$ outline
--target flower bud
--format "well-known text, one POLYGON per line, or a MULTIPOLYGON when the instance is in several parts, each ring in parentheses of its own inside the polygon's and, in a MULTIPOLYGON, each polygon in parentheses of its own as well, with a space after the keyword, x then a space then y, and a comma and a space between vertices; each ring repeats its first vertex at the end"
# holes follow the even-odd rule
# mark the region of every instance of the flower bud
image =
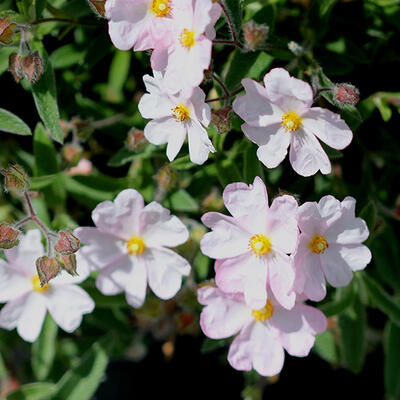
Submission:
POLYGON ((269 30, 268 25, 256 24, 252 19, 244 24, 243 28, 245 44, 247 49, 251 50, 255 50, 264 43, 268 36, 269 30))
POLYGON ((129 150, 134 151, 138 151, 142 149, 147 142, 144 136, 144 132, 143 131, 132 128, 128 133, 127 137, 125 141, 125 145, 129 150))
POLYGON ((8 169, 2 170, 0 171, 5 177, 5 190, 8 191, 10 190, 20 192, 26 192, 29 188, 30 184, 28 176, 24 170, 20 165, 14 163, 10 163, 8 169))
POLYGON ((76 261, 76 255, 74 254, 70 254, 66 255, 62 255, 60 258, 61 264, 61 268, 63 269, 71 275, 74 276, 78 276, 76 269, 77 264, 76 261))
POLYGON ((40 282, 41 286, 42 287, 48 283, 52 279, 57 276, 60 271, 60 263, 58 259, 54 257, 42 256, 36 260, 36 267, 40 282))
POLYGON ((80 242, 78 238, 74 236, 72 232, 70 230, 67 230, 59 232, 60 237, 57 243, 54 247, 54 248, 56 252, 61 254, 62 255, 70 255, 76 252, 80 247, 80 242))
POLYGON ((77 165, 82 156, 83 152, 83 151, 82 147, 76 144, 69 143, 64 145, 61 151, 63 160, 65 160, 68 164, 73 166, 77 165))
POLYGON ((7 16, 1 19, 0 20, 0 43, 4 45, 7 45, 11 43, 13 38, 14 32, 17 25, 16 23, 10 22, 10 17, 8 14, 7 16))
POLYGON ((158 188, 165 192, 167 192, 174 187, 177 181, 178 175, 177 177, 177 172, 172 169, 169 165, 170 164, 165 164, 162 168, 161 167, 155 176, 155 178, 158 184, 158 188))
POLYGON ((20 232, 19 230, 15 229, 6 223, 1 223, 0 226, 0 248, 3 249, 9 249, 13 247, 18 245, 19 243, 18 237, 20 232))
POLYGON ((22 59, 22 69, 24 77, 28 79, 31 84, 35 84, 40 78, 44 71, 42 58, 40 56, 38 51, 34 51, 36 52, 31 52, 26 56, 22 59))
POLYGON ((11 53, 9 57, 9 69, 10 71, 14 77, 15 80, 18 84, 24 77, 24 73, 23 75, 21 60, 22 62, 22 57, 17 53, 11 53))
POLYGON ((97 16, 104 18, 105 18, 105 0, 88 0, 89 4, 91 8, 97 16))
POLYGON ((341 83, 335 85, 333 89, 333 95, 334 99, 338 106, 342 106, 346 104, 355 105, 359 102, 359 90, 354 86, 350 84, 346 83, 341 83))
POLYGON ((223 134, 229 132, 231 127, 231 113, 232 107, 229 106, 222 109, 216 110, 212 110, 211 117, 211 121, 215 126, 217 129, 219 133, 223 134))

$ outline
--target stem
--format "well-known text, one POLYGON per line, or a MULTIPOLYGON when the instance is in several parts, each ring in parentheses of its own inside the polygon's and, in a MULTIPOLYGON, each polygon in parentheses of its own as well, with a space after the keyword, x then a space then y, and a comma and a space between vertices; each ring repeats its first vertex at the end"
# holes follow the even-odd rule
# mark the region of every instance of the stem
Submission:
POLYGON ((32 220, 32 217, 30 216, 27 217, 21 220, 14 225, 14 228, 17 229, 26 223, 32 220))
POLYGON ((239 42, 238 38, 238 35, 233 24, 233 22, 229 14, 228 10, 227 10, 223 1, 222 2, 221 0, 220 5, 224 13, 228 23, 232 36, 233 41, 237 47, 242 48, 243 50, 244 46, 239 42))
POLYGON ((226 100, 225 98, 225 105, 227 105, 226 103, 227 103, 230 97, 231 96, 229 91, 225 85, 219 77, 213 72, 212 74, 212 78, 217 82, 225 94, 226 100))
POLYGON ((244 90, 244 88, 238 88, 230 93, 229 95, 211 99, 205 100, 206 103, 208 103, 212 102, 225 100, 230 98, 238 94, 244 90))

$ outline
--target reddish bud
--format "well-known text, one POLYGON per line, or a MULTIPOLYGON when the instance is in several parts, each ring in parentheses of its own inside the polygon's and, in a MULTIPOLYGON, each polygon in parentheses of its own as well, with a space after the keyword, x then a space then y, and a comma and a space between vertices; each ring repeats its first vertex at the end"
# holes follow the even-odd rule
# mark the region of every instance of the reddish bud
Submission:
POLYGON ((222 134, 226 133, 230 131, 231 123, 231 113, 232 107, 229 106, 222 109, 216 110, 212 110, 211 117, 211 121, 215 126, 217 128, 218 132, 222 134))
POLYGON ((12 41, 13 36, 15 32, 14 32, 17 25, 16 23, 10 22, 10 17, 9 15, 4 18, 0 19, 0 43, 6 45, 10 44, 12 41))
POLYGON ((0 248, 3 249, 9 249, 19 244, 18 236, 19 236, 20 231, 16 229, 5 223, 1 223, 0 226, 0 248))
POLYGON ((76 255, 74 254, 69 254, 67 255, 62 255, 60 258, 61 263, 61 267, 71 275, 74 276, 78 276, 76 269, 77 264, 76 261, 76 255))
POLYGON ((14 163, 10 163, 9 168, 1 171, 1 172, 5 177, 5 190, 8 191, 10 190, 20 192, 26 192, 29 188, 30 184, 28 176, 24 170, 20 165, 14 163))
POLYGON ((36 260, 36 266, 37 272, 40 282, 41 287, 47 284, 52 279, 57 276, 60 271, 60 263, 57 258, 53 257, 42 256, 36 260))
POLYGON ((338 106, 342 106, 346 104, 355 105, 359 102, 359 90, 354 86, 350 84, 346 83, 341 83, 335 85, 333 89, 333 93, 334 99, 338 106))
POLYGON ((257 24, 252 20, 251 20, 244 24, 243 29, 246 48, 250 50, 255 50, 264 43, 268 36, 269 31, 269 27, 266 25, 261 25, 257 24))
POLYGON ((105 0, 88 0, 91 8, 98 16, 104 18, 105 16, 105 0))
POLYGON ((21 62, 22 58, 18 53, 12 53, 9 57, 9 69, 18 84, 24 77, 24 75, 22 70, 22 66, 21 62))
POLYGON ((74 166, 78 163, 81 158, 83 151, 82 147, 78 145, 74 144, 67 144, 63 146, 62 151, 62 156, 65 161, 69 164, 74 166))
POLYGON ((38 51, 30 52, 27 56, 23 57, 22 55, 16 53, 12 53, 9 57, 9 69, 13 76, 18 84, 23 78, 27 78, 29 82, 33 84, 37 82, 40 78, 44 70, 43 67, 43 63, 38 51))
POLYGON ((177 181, 177 172, 172 169, 169 165, 170 164, 165 164, 162 168, 161 167, 155 176, 156 181, 158 182, 158 186, 162 191, 166 192, 170 190, 170 189, 174 187, 177 181))
POLYGON ((144 132, 136 129, 132 128, 128 133, 127 137, 125 141, 125 145, 129 150, 133 151, 137 151, 142 149, 147 142, 147 141, 144 136, 144 132))
POLYGON ((55 251, 61 254, 62 255, 69 255, 74 253, 78 250, 80 246, 80 242, 78 238, 74 236, 72 232, 70 230, 67 230, 59 232, 60 237, 57 243, 54 247, 55 251))

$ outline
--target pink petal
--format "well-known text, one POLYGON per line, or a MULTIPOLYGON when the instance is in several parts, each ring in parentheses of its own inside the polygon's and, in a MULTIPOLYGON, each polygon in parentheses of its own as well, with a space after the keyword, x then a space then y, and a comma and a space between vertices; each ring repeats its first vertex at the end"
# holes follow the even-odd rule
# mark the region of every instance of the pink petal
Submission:
POLYGON ((31 291, 32 289, 32 284, 30 281, 30 277, 26 275, 21 273, 3 260, 0 260, 0 302, 6 302, 17 298, 31 291))
POLYGON ((353 278, 353 273, 349 266, 346 262, 341 256, 338 250, 339 250, 337 246, 331 245, 324 252, 321 256, 321 264, 325 275, 327 280, 332 286, 336 287, 347 286, 353 278))
POLYGON ((190 159, 194 164, 202 165, 208 158, 209 153, 216 151, 213 145, 208 136, 208 134, 204 127, 202 127, 200 123, 194 120, 191 120, 188 127, 188 139, 190 159))
POLYGON ((372 257, 371 252, 367 246, 361 245, 345 245, 343 246, 339 246, 339 252, 341 256, 347 264, 353 271, 357 271, 365 268, 370 262, 372 257))
POLYGON ((9 330, 16 328, 19 320, 25 308, 26 302, 30 296, 31 292, 14 299, 10 301, 1 309, 0 314, 0 327, 9 330))
POLYGON ((210 124, 211 118, 211 112, 210 107, 205 101, 205 93, 199 87, 195 87, 192 92, 190 99, 191 103, 192 103, 194 112, 197 119, 200 123, 206 127, 210 124))
MULTIPOLYGON (((291 138, 281 127, 276 132, 276 133, 270 136, 269 140, 266 144, 259 147, 257 151, 257 157, 263 164, 269 168, 275 168, 283 161, 287 154, 287 150, 289 146, 291 138)), ((246 127, 246 136, 250 134, 250 130, 252 131, 251 135, 254 135, 255 128, 250 129, 246 127)), ((244 130, 244 127, 241 128, 244 130)))

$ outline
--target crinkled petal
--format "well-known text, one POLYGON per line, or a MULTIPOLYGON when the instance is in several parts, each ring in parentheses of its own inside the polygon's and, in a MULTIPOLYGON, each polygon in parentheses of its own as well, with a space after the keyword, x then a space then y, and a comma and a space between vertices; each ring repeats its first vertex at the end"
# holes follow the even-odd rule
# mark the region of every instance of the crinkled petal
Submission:
POLYGON ((351 269, 347 263, 342 257, 337 246, 331 245, 330 244, 329 248, 325 249, 324 253, 320 255, 322 268, 326 277, 327 281, 334 287, 338 287, 347 286, 353 278, 353 273, 351 269))
POLYGON ((95 307, 95 303, 92 299, 83 289, 78 286, 70 284, 72 285, 65 285, 58 287, 54 290, 49 291, 47 297, 48 301, 47 306, 50 313, 57 325, 67 332, 72 332, 80 326, 84 314, 91 313, 95 307))
POLYGON ((210 124, 211 118, 211 110, 209 105, 205 101, 205 92, 198 87, 194 87, 190 100, 193 106, 194 113, 197 119, 200 123, 206 127, 210 124))
POLYGON ((188 131, 188 139, 190 160, 195 164, 202 165, 208 158, 210 152, 214 153, 216 151, 213 145, 208 136, 207 132, 203 126, 198 122, 193 120, 189 122, 188 131))
POLYGON ((353 271, 357 271, 365 268, 370 262, 372 257, 371 252, 367 246, 363 245, 344 245, 339 247, 338 251, 347 264, 353 271))
POLYGON ((152 291, 161 299, 170 299, 177 293, 181 286, 182 282, 182 276, 188 276, 190 272, 190 266, 187 260, 170 249, 162 248, 152 248, 142 254, 146 264, 148 279, 148 283, 152 291))

